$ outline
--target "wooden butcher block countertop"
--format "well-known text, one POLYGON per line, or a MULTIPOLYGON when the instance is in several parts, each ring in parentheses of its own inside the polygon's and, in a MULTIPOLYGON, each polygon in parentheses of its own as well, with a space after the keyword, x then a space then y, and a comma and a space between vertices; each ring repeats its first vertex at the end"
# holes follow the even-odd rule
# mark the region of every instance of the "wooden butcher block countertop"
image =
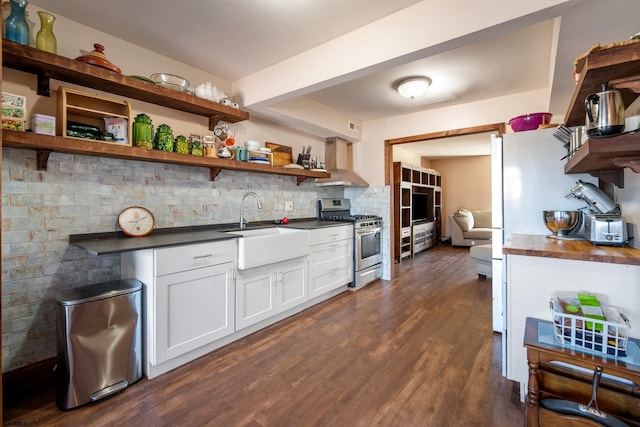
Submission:
POLYGON ((640 250, 630 247, 620 247, 600 245, 596 246, 584 240, 563 240, 550 238, 542 235, 512 234, 507 238, 503 247, 503 254, 520 255, 573 260, 635 265, 640 265, 640 250))

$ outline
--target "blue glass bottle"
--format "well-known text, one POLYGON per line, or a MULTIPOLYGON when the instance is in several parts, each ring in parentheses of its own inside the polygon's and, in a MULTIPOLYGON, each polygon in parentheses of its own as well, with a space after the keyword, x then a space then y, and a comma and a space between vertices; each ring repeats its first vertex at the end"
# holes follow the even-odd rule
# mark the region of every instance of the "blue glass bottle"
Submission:
POLYGON ((28 23, 26 22, 25 15, 25 10, 28 3, 26 0, 10 0, 11 12, 6 21, 6 39, 25 45, 29 45, 29 39, 30 35, 28 23))

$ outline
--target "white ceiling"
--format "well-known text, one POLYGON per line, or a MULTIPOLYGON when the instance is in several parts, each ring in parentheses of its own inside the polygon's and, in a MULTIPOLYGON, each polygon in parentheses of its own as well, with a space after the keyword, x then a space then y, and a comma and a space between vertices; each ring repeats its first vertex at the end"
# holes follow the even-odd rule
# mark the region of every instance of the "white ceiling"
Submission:
MULTIPOLYGON (((513 23, 514 30, 433 56, 374 73, 306 95, 361 121, 517 93, 552 86, 550 112, 563 116, 574 87, 572 72, 574 59, 596 43, 606 44, 627 39, 640 30, 637 0, 573 0, 570 7, 563 12, 557 46, 555 42, 553 20, 548 20, 526 27, 513 23), (412 101, 401 98, 391 87, 398 78, 424 73, 434 80, 426 96, 412 101), (557 48, 557 57, 551 56, 557 48)), ((29 0, 35 5, 226 79, 234 81, 333 39, 416 3, 421 0, 215 0, 202 0, 158 2, 151 0, 114 0, 106 1, 84 0, 29 0)), ((527 112, 513 112, 515 116, 527 112)))

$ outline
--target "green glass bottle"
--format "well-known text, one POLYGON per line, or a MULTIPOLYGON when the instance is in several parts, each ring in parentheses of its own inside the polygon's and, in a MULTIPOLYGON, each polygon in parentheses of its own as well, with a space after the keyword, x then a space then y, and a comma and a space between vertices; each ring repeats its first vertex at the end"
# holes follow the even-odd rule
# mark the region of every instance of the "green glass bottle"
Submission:
POLYGON ((45 51, 55 54, 57 54, 57 41, 53 31, 53 24, 56 18, 52 15, 43 11, 38 11, 39 19, 40 17, 41 27, 36 36, 36 48, 45 51))

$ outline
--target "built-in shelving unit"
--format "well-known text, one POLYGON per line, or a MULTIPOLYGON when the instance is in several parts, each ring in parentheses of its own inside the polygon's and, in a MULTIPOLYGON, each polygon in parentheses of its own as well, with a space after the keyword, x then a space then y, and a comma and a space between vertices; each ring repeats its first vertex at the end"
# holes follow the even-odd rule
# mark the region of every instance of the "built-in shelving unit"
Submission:
MULTIPOLYGON (((585 109, 584 100, 588 95, 600 91, 601 84, 606 84, 621 91, 625 105, 630 105, 640 94, 640 41, 624 43, 590 52, 586 57, 585 62, 565 117, 565 126, 582 126, 585 121, 585 109)), ((602 180, 623 188, 624 184, 623 171, 626 166, 640 174, 640 131, 606 138, 589 138, 565 164, 565 174, 588 173, 602 180)))
MULTIPOLYGON (((34 74, 37 79, 37 94, 44 96, 50 96, 49 82, 51 78, 115 94, 177 110, 208 117, 210 130, 221 120, 231 123, 239 122, 250 118, 248 112, 199 98, 191 94, 176 91, 105 69, 3 39, 2 44, 2 66, 34 74)), ((49 154, 53 152, 119 158, 135 160, 206 167, 210 169, 210 175, 212 180, 224 169, 291 176, 295 176, 298 185, 308 178, 328 178, 329 173, 259 164, 215 158, 194 156, 99 142, 91 140, 83 140, 13 131, 4 129, 2 145, 7 147, 36 150, 38 169, 46 170, 49 154)))
POLYGON ((397 262, 405 258, 411 257, 417 253, 435 245, 440 239, 441 232, 442 192, 442 179, 440 174, 435 170, 423 168, 400 162, 394 162, 394 189, 396 193, 394 209, 397 215, 394 226, 395 247, 399 249, 395 257, 397 262))

